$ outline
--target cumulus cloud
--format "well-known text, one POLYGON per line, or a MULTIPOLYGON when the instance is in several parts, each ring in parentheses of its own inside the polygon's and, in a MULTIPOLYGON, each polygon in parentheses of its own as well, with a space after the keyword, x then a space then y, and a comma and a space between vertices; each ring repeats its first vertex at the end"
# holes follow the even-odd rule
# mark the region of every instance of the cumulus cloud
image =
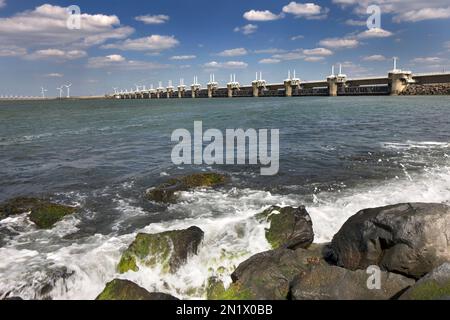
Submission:
POLYGON ((115 54, 112 55, 89 58, 87 66, 94 69, 101 69, 106 68, 111 69, 134 70, 150 70, 167 68, 169 65, 164 65, 151 62, 144 61, 128 60, 121 55, 115 54))
POLYGON ((172 60, 190 60, 195 59, 198 57, 195 55, 175 55, 177 56, 173 56, 169 59, 172 60))
POLYGON ((258 26, 253 24, 247 24, 247 25, 240 27, 236 27, 234 30, 234 32, 240 32, 244 34, 244 35, 248 35, 252 34, 256 32, 258 28, 258 26))
POLYGON ((69 51, 58 49, 44 49, 42 50, 38 50, 31 53, 25 56, 26 59, 31 60, 51 60, 62 61, 79 59, 87 56, 87 52, 82 50, 67 50, 69 51))
POLYGON ((246 12, 245 12, 243 16, 246 20, 251 21, 270 21, 277 20, 283 17, 280 15, 275 14, 268 10, 260 11, 255 10, 251 10, 246 12))
POLYGON ((320 62, 324 60, 326 58, 322 57, 306 57, 304 60, 307 62, 320 62))
POLYGON ((388 59, 385 56, 381 55, 376 54, 378 55, 372 55, 363 57, 363 60, 366 61, 384 61, 388 59))
POLYGON ((385 30, 381 28, 372 28, 360 33, 358 36, 358 38, 362 39, 377 38, 383 38, 390 37, 394 34, 392 32, 385 30))
POLYGON ((232 61, 222 62, 212 61, 203 65, 204 68, 209 69, 244 69, 248 67, 248 64, 242 61, 232 61))
POLYGON ((0 45, 0 57, 16 57, 23 56, 27 54, 27 50, 24 48, 13 45, 0 45))
POLYGON ((93 15, 85 13, 81 14, 81 24, 82 28, 79 30, 71 30, 67 28, 67 21, 69 14, 65 8, 48 4, 44 4, 32 10, 24 11, 10 17, 0 18, 0 42, 4 45, 15 45, 28 48, 33 47, 63 47, 67 50, 67 46, 78 47, 87 47, 101 44, 112 39, 124 39, 135 31, 133 28, 121 25, 118 16, 98 14, 93 15))
POLYGON ((118 43, 105 45, 102 47, 105 49, 114 49, 136 51, 157 51, 157 52, 173 48, 179 44, 179 42, 174 36, 152 35, 148 37, 139 38, 135 39, 128 39, 124 41, 118 43))
POLYGON ((349 19, 345 21, 345 24, 351 26, 365 26, 367 25, 367 21, 365 20, 361 20, 349 19))
POLYGON ((312 56, 329 56, 333 54, 333 51, 330 50, 325 48, 315 48, 313 49, 309 49, 303 50, 303 52, 305 55, 312 56))
POLYGON ((320 45, 329 48, 337 48, 335 49, 344 48, 354 48, 358 46, 359 45, 359 41, 355 39, 345 38, 329 38, 323 40, 319 42, 320 45))
POLYGON ((445 19, 450 18, 450 7, 445 8, 425 8, 418 10, 413 10, 402 13, 394 17, 394 22, 416 22, 426 20, 445 19))
POLYGON ((273 59, 281 60, 285 61, 300 60, 305 58, 305 54, 304 54, 302 49, 297 49, 289 52, 278 54, 273 55, 273 59))
POLYGON ((269 48, 267 49, 254 50, 253 52, 256 54, 275 54, 282 53, 286 52, 286 50, 277 48, 269 48))
POLYGON ((284 6, 282 10, 284 13, 291 14, 299 18, 316 19, 325 18, 328 12, 328 9, 324 9, 319 5, 312 3, 304 3, 290 2, 288 5, 284 6))
POLYGON ((281 62, 281 60, 280 59, 270 58, 264 58, 266 59, 262 59, 258 62, 261 64, 276 64, 281 62))
POLYGON ((248 53, 248 51, 244 48, 234 48, 236 49, 231 49, 225 50, 219 53, 218 55, 224 57, 233 57, 247 55, 248 53))
POLYGON ((431 1, 415 0, 333 0, 333 3, 341 5, 345 7, 351 6, 354 7, 354 12, 359 15, 365 15, 367 7, 370 5, 378 5, 383 13, 393 15, 393 21, 398 23, 403 22, 416 22, 426 20, 445 19, 450 17, 450 8, 448 0, 435 0, 431 1))
POLYGON ((142 15, 135 18, 136 21, 144 22, 142 23, 150 25, 159 24, 163 24, 169 21, 170 19, 170 17, 166 15, 142 15))

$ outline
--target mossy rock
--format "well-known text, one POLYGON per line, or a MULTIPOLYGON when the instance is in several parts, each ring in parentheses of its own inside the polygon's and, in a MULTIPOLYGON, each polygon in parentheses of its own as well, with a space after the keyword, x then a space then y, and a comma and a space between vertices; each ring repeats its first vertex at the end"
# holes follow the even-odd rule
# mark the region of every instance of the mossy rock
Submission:
POLYGON ((205 187, 213 187, 224 184, 228 179, 225 175, 214 173, 201 173, 177 178, 173 178, 169 180, 165 183, 147 192, 147 198, 152 201, 160 202, 165 203, 171 203, 176 202, 177 198, 176 193, 181 191, 185 191, 196 188, 205 187))
POLYGON ((109 300, 107 301, 122 300, 134 301, 141 300, 178 300, 178 299, 170 295, 162 293, 150 293, 145 289, 130 281, 126 280, 115 279, 108 283, 103 291, 95 300, 109 300))
POLYGON ((159 264, 162 266, 164 272, 174 273, 186 262, 189 256, 197 254, 199 245, 203 239, 204 235, 203 231, 197 227, 192 227, 188 229, 169 231, 156 234, 148 234, 142 233, 138 234, 133 242, 123 254, 118 266, 118 272, 123 273, 130 271, 139 271, 138 261, 142 264, 149 267, 154 267, 159 264))
POLYGON ((29 212, 34 208, 42 204, 43 200, 35 198, 18 197, 10 200, 0 205, 0 220, 7 218, 11 216, 17 215, 29 212))
POLYGON ((36 226, 42 229, 49 229, 53 227, 55 223, 59 222, 65 217, 76 212, 78 208, 48 202, 50 201, 34 198, 30 198, 20 197, 18 198, 12 199, 0 206, 0 220, 11 216, 30 212, 29 219, 36 224, 36 226))
POLYGON ((67 216, 72 214, 76 212, 77 208, 57 204, 47 203, 43 203, 32 210, 29 216, 29 219, 36 224, 39 228, 44 229, 49 229, 53 227, 56 223, 62 220, 67 216))
POLYGON ((230 287, 222 292, 218 292, 218 293, 214 298, 209 300, 230 301, 240 301, 253 300, 254 298, 254 294, 248 289, 243 287, 241 284, 237 283, 233 283, 230 287))
POLYGON ((221 299, 219 298, 223 296, 225 292, 225 288, 223 282, 216 277, 210 277, 207 282, 207 286, 206 290, 207 296, 207 300, 219 300, 221 299))
POLYGON ((401 300, 450 300, 450 263, 446 263, 441 266, 437 268, 427 275, 421 279, 400 297, 401 300))
POLYGON ((264 252, 253 256, 239 265, 232 275, 233 284, 227 289, 222 298, 230 298, 237 297, 244 300, 248 299, 253 300, 284 300, 288 299, 290 286, 291 281, 299 274, 317 266, 327 265, 323 254, 325 246, 318 246, 312 251, 302 249, 292 250, 282 248, 275 250, 264 252))
POLYGON ((257 219, 266 221, 270 223, 270 227, 266 231, 266 238, 272 247, 273 249, 286 248, 294 250, 300 248, 307 248, 314 242, 314 235, 312 221, 304 206, 298 208, 288 207, 280 208, 282 207, 273 206, 272 207, 257 215, 257 219))

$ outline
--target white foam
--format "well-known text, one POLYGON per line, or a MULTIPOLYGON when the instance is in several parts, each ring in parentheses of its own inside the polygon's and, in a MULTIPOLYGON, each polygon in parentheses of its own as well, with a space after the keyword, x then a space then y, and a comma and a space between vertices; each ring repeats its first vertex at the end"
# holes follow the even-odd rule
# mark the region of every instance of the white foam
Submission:
MULTIPOLYGON (((50 294, 53 299, 94 299, 102 290, 107 282, 115 278, 124 278, 132 280, 151 291, 159 291, 169 293, 181 298, 204 298, 206 282, 209 276, 216 275, 229 283, 231 273, 238 264, 254 254, 270 249, 264 234, 266 225, 257 221, 253 216, 271 205, 290 206, 306 205, 312 217, 317 242, 328 242, 347 219, 361 209, 405 202, 439 202, 444 203, 450 201, 450 167, 427 169, 422 172, 375 184, 362 185, 354 189, 343 189, 338 192, 319 192, 313 195, 276 195, 265 191, 246 189, 233 189, 228 192, 208 189, 181 193, 181 202, 168 208, 168 213, 183 213, 185 218, 178 220, 151 224, 135 233, 122 236, 111 235, 105 236, 97 235, 68 246, 61 245, 47 254, 36 251, 23 250, 12 245, 0 250, 0 293, 11 292, 24 298, 36 298, 36 291, 46 278, 45 268, 66 267, 76 273, 67 279, 58 281, 54 289, 50 294), (170 230, 187 228, 194 225, 200 227, 205 233, 205 238, 197 256, 192 257, 176 274, 166 274, 159 268, 142 268, 137 272, 132 272, 122 275, 115 272, 121 253, 133 240, 137 232, 155 233, 170 230)), ((128 215, 140 215, 144 213, 141 208, 135 207, 126 202, 118 201, 118 205, 125 211, 124 218, 128 215)), ((38 238, 44 243, 44 238, 38 238)))

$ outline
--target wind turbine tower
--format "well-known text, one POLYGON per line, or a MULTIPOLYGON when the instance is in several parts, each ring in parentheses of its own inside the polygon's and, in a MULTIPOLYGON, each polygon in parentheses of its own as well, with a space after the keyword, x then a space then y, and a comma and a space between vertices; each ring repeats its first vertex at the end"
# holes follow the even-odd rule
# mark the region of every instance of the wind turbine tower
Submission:
POLYGON ((67 90, 67 98, 70 98, 70 88, 72 85, 72 83, 70 83, 66 85, 65 86, 67 90))

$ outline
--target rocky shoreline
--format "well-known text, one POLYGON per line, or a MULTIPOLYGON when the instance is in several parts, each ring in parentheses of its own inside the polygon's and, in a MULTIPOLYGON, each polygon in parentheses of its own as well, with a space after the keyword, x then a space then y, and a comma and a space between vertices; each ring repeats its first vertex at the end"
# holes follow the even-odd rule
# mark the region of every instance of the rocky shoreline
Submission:
POLYGON ((441 84, 432 84, 426 85, 414 84, 408 85, 408 87, 400 94, 403 95, 450 95, 450 84, 448 83, 443 83, 441 84))
MULTIPOLYGON (((392 299, 413 300, 433 300, 450 299, 450 207, 443 204, 408 203, 362 210, 349 218, 329 244, 315 244, 312 220, 305 207, 271 207, 255 215, 255 222, 267 225, 265 236, 272 249, 255 255, 240 264, 231 275, 231 285, 226 286, 223 277, 211 276, 204 285, 204 296, 210 300, 388 300, 392 299)), ((204 233, 200 228, 193 226, 184 230, 171 230, 155 234, 140 233, 123 253, 117 265, 117 274, 136 272, 142 268, 158 266, 166 273, 174 273, 201 249, 204 233)), ((41 199, 17 198, 0 205, 0 219, 29 212, 29 218, 39 228, 48 229, 66 216, 76 212, 77 208, 65 206, 41 199)), ((148 200, 168 205, 177 201, 177 192, 200 187, 214 188, 228 182, 228 177, 211 172, 172 179, 158 187, 148 190, 144 196, 148 200)), ((177 298, 161 292, 150 292, 130 281, 122 279, 112 279, 98 296, 97 300, 172 300, 177 298)), ((12 299, 7 295, 2 298, 12 299)))

